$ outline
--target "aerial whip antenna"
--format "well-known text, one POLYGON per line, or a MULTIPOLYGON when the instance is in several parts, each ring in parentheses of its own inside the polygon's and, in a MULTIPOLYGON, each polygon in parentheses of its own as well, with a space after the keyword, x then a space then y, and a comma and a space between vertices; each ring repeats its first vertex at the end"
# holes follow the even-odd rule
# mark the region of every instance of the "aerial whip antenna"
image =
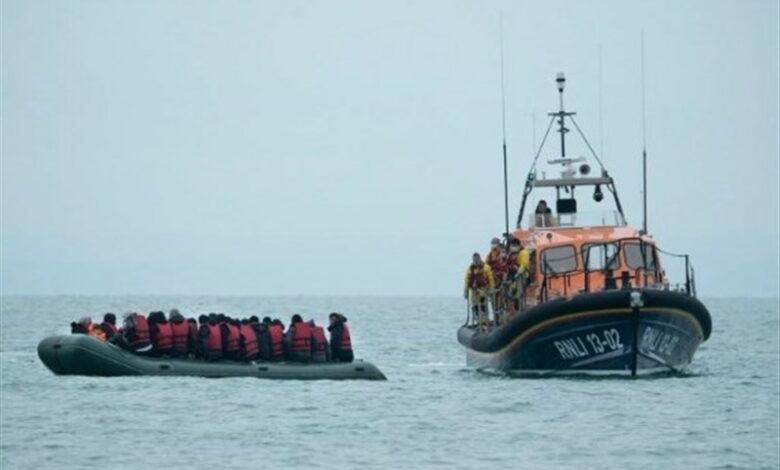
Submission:
POLYGON ((642 104, 642 139, 643 143, 642 160, 643 184, 643 189, 642 193, 643 197, 643 226, 642 230, 643 234, 648 234, 647 223, 647 163, 646 140, 646 116, 645 93, 645 64, 644 41, 644 33, 642 30, 641 37, 641 82, 642 104))
POLYGON ((507 163, 506 125, 505 112, 505 97, 504 74, 504 49, 503 26, 503 11, 500 12, 500 54, 501 76, 501 101, 502 123, 502 138, 503 160, 504 192, 505 220, 505 236, 507 240, 510 235, 509 230, 508 201, 508 186, 507 163))

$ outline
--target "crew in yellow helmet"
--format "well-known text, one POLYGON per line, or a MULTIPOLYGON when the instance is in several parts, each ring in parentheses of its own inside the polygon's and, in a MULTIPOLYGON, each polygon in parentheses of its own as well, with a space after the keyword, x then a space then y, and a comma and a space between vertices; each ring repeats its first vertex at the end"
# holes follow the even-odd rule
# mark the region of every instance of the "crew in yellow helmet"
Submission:
POLYGON ((472 262, 466 272, 464 283, 464 297, 469 300, 469 305, 472 312, 472 318, 483 331, 487 329, 488 317, 487 305, 489 292, 495 288, 495 281, 490 266, 483 262, 479 253, 474 253, 472 257, 472 262))
POLYGON ((521 309, 522 303, 522 298, 529 274, 530 264, 530 255, 528 250, 524 248, 519 240, 513 238, 510 242, 510 247, 507 259, 508 277, 508 282, 510 283, 507 294, 508 313, 512 314, 516 313, 521 309))

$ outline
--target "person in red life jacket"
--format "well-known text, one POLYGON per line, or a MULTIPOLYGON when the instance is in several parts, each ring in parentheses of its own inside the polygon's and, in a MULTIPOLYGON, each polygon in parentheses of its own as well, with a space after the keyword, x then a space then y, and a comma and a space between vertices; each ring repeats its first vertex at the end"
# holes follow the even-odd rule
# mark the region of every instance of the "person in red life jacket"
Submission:
POLYGON ((311 361, 311 329, 308 324, 304 323, 300 314, 294 314, 291 319, 291 324, 285 335, 285 346, 287 353, 287 358, 292 361, 306 363, 311 361))
POLYGON ((270 361, 272 358, 272 348, 269 330, 268 329, 271 323, 270 317, 265 317, 262 323, 259 320, 257 316, 251 316, 249 320, 249 324, 255 332, 258 343, 258 359, 265 361, 270 361))
POLYGON ((211 361, 221 360, 223 350, 222 331, 217 318, 216 314, 212 313, 206 319, 202 315, 199 331, 199 345, 198 349, 200 355, 204 360, 211 361))
POLYGON ((489 265, 483 262, 479 253, 472 254, 472 262, 465 273, 464 284, 464 297, 468 300, 472 313, 473 322, 477 324, 482 331, 486 330, 488 326, 488 300, 494 289, 495 284, 491 269, 489 265))
POLYGON ((269 334, 271 345, 271 361, 280 361, 284 360, 284 324, 278 319, 274 319, 268 327, 269 334))
POLYGON ((313 320, 309 320, 308 324, 311 330, 312 362, 318 363, 327 362, 330 354, 329 347, 324 330, 321 326, 317 326, 313 320))
POLYGON ((146 317, 142 314, 132 312, 125 314, 125 316, 122 329, 112 338, 112 342, 125 349, 141 354, 147 353, 151 350, 151 346, 149 326, 146 317))
POLYGON ((507 251, 498 238, 493 238, 491 241, 491 248, 486 257, 485 261, 490 267, 494 276, 495 285, 499 286, 503 280, 507 270, 506 261, 507 263, 507 251))
POLYGON ((106 339, 110 341, 113 336, 117 334, 118 330, 116 326, 116 316, 112 313, 105 313, 103 321, 101 324, 102 329, 104 330, 106 335, 106 339))
POLYGON ((234 320, 223 314, 219 314, 219 322, 222 334, 223 348, 223 359, 227 359, 237 361, 241 360, 240 349, 240 322, 239 324, 234 320))
POLYGON ((170 356, 172 352, 173 338, 171 325, 167 320, 164 313, 161 311, 150 312, 148 319, 151 343, 152 343, 152 355, 157 356, 170 356))
POLYGON ((254 329, 250 324, 248 319, 244 319, 240 321, 239 333, 240 331, 240 353, 242 361, 252 361, 257 359, 259 350, 257 336, 254 329))
POLYGON ((188 356, 196 357, 196 346, 198 342, 198 321, 194 318, 188 318, 187 322, 189 330, 188 337, 187 348, 188 352, 188 356))
POLYGON ((169 313, 169 319, 168 324, 170 325, 172 338, 171 353, 172 357, 180 358, 187 357, 189 350, 190 325, 177 309, 172 309, 169 313))
POLYGON ((330 324, 328 328, 330 335, 331 360, 343 362, 352 362, 354 359, 354 354, 352 349, 350 332, 346 324, 347 318, 341 314, 333 312, 329 316, 330 324))

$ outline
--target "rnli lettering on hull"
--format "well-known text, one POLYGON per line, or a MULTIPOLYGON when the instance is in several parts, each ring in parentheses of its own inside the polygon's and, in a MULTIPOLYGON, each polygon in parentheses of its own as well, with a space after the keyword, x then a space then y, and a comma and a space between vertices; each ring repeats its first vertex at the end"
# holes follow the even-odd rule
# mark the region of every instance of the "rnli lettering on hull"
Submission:
POLYGON ((644 330, 641 342, 641 349, 669 356, 671 356, 680 340, 678 336, 672 333, 666 333, 656 328, 649 326, 644 330))
POLYGON ((568 360, 577 359, 622 349, 623 345, 621 341, 619 332, 615 327, 598 333, 590 333, 582 336, 578 335, 552 342, 563 360, 568 360))

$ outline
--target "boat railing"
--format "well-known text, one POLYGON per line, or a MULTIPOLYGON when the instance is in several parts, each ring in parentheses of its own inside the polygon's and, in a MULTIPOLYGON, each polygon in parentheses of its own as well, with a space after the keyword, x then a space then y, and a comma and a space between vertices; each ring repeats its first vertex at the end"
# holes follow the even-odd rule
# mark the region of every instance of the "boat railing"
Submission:
POLYGON ((541 304, 557 297, 567 298, 576 294, 619 289, 627 290, 636 287, 684 292, 689 295, 696 296, 694 272, 689 255, 673 253, 665 251, 639 237, 633 237, 608 242, 618 247, 614 253, 604 260, 603 267, 595 269, 589 268, 589 257, 590 250, 586 249, 582 254, 575 253, 570 256, 556 259, 555 262, 573 261, 580 256, 584 257, 581 264, 586 268, 557 272, 544 256, 541 260, 541 273, 542 277, 538 291, 537 299, 541 304), (670 285, 657 257, 659 253, 684 260, 685 268, 685 284, 670 285), (629 244, 639 246, 639 266, 624 266, 618 269, 621 254, 629 244), (615 271, 620 271, 616 278, 615 271))
POLYGON ((626 222, 620 212, 615 210, 606 210, 604 211, 586 211, 566 214, 566 213, 556 215, 548 214, 529 214, 528 221, 528 226, 533 230, 556 229, 592 227, 618 227, 625 226, 626 222))

